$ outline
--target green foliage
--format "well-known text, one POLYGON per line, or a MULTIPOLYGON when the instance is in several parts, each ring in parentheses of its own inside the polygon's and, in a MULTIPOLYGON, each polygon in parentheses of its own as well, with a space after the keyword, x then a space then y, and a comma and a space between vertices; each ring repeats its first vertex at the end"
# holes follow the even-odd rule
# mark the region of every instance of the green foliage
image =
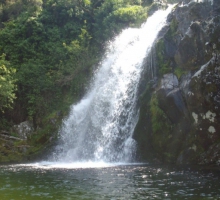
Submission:
POLYGON ((174 38, 176 34, 177 35, 178 34, 177 30, 178 26, 178 22, 175 18, 171 20, 173 21, 170 22, 170 27, 166 35, 167 38, 170 39, 174 38))
POLYGON ((0 58, 0 111, 2 111, 6 108, 12 107, 11 106, 15 98, 15 91, 16 89, 14 76, 15 72, 15 69, 10 67, 10 63, 9 62, 5 60, 5 54, 3 54, 0 58))
POLYGON ((43 2, 42 0, 5 0, 1 2, 0 3, 0 21, 2 22, 6 22, 6 21, 15 19, 23 12, 29 11, 28 12, 37 14, 38 13, 42 10, 42 6, 43 2))
POLYGON ((143 8, 143 7, 135 5, 136 6, 132 6, 120 8, 113 12, 113 15, 116 20, 123 22, 131 23, 132 22, 143 21, 143 19, 146 19, 147 15, 146 11, 143 8))
POLYGON ((160 109, 157 96, 155 95, 153 95, 150 102, 150 108, 152 120, 152 129, 154 134, 169 133, 170 131, 170 123, 162 109, 160 109))
POLYGON ((90 77, 92 65, 98 61, 95 55, 99 55, 104 40, 108 40, 126 26, 130 24, 139 23, 146 19, 147 15, 145 9, 140 5, 142 1, 131 1, 119 0, 100 1, 98 2, 86 0, 73 1, 69 0, 46 0, 42 2, 41 0, 20 0, 18 1, 8 1, 3 6, 3 10, 7 13, 9 21, 4 23, 4 27, 0 32, 0 53, 4 53, 8 56, 6 58, 17 71, 16 75, 18 88, 17 96, 19 101, 26 105, 26 111, 35 121, 44 114, 51 111, 65 99, 64 94, 72 94, 73 99, 81 96, 86 78, 90 77), (22 6, 18 14, 14 15, 7 9, 12 9, 13 5, 16 8, 22 6))
POLYGON ((161 41, 160 39, 156 45, 157 58, 157 62, 159 71, 159 76, 162 76, 164 74, 173 72, 172 71, 172 67, 170 65, 170 60, 167 60, 164 55, 165 49, 164 42, 165 41, 161 39, 161 41))
MULTIPOLYGON (((161 76, 164 74, 170 73, 174 73, 179 79, 185 72, 184 70, 178 67, 176 67, 173 71, 173 68, 171 66, 171 59, 170 59, 164 55, 165 53, 165 47, 164 40, 162 39, 160 40, 159 40, 156 46, 157 54, 157 59, 159 67, 159 75, 161 76)), ((168 41, 172 42, 173 39, 177 33, 178 23, 176 19, 173 19, 170 24, 170 27, 165 37, 168 41)))
MULTIPOLYGON (((59 19, 53 20, 53 14, 54 10, 47 9, 49 10, 44 10, 41 14, 37 15, 33 13, 23 13, 15 20, 5 23, 5 27, 0 33, 0 44, 2 52, 7 53, 7 58, 10 62, 17 70, 16 76, 18 87, 18 96, 20 101, 26 105, 29 116, 38 121, 39 117, 43 116, 44 114, 53 110, 57 103, 61 102, 65 97, 63 96, 64 84, 67 90, 67 85, 72 87, 72 83, 74 78, 78 79, 77 74, 81 73, 85 68, 91 66, 87 63, 90 61, 80 61, 84 58, 93 61, 92 57, 88 57, 90 51, 89 46, 91 36, 89 35, 85 21, 78 20, 78 23, 71 25, 72 16, 66 15, 64 17, 67 22, 65 23, 64 28, 60 27, 60 21, 64 20, 59 19), (66 85, 60 80, 65 80, 66 85), (71 39, 75 37, 75 41, 71 39)), ((80 88, 76 85, 77 91, 74 87, 73 90, 79 92, 80 88)), ((75 95, 79 95, 75 91, 75 95)))
POLYGON ((139 1, 114 0, 110 0, 108 1, 104 1, 99 8, 94 14, 95 14, 95 23, 94 25, 96 30, 95 33, 95 37, 102 41, 110 38, 113 37, 121 31, 125 27, 130 25, 139 24, 145 20, 146 20, 147 16, 147 12, 145 8, 140 5, 142 3, 139 1))
POLYGON ((186 73, 187 72, 183 69, 178 67, 176 69, 175 67, 174 74, 178 77, 176 78, 180 79, 182 75, 186 73))
POLYGON ((19 162, 23 159, 24 159, 25 150, 24 149, 27 144, 27 141, 24 140, 20 141, 5 140, 1 138, 0 143, 0 162, 2 163, 15 162, 19 162))
POLYGON ((145 6, 150 6, 153 2, 155 0, 142 0, 142 5, 145 6))
POLYGON ((165 160, 169 160, 171 159, 170 155, 172 154, 166 154, 168 153, 167 150, 169 142, 169 141, 172 137, 171 133, 172 131, 172 125, 170 121, 166 116, 166 115, 163 110, 159 107, 158 99, 156 95, 157 94, 154 94, 151 99, 150 104, 151 119, 152 125, 152 141, 155 151, 160 155, 164 155, 164 158, 161 159, 165 160))

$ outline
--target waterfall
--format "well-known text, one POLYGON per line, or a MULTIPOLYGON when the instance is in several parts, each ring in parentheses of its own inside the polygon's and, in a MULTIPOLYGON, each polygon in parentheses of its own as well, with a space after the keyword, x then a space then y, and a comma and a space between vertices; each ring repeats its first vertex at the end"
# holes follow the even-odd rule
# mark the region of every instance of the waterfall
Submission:
POLYGON ((88 92, 80 102, 71 106, 70 114, 64 121, 59 133, 60 137, 60 144, 57 146, 55 156, 57 161, 62 162, 86 162, 90 161, 119 162, 131 162, 135 155, 136 147, 136 143, 132 138, 133 131, 138 119, 138 111, 136 103, 138 84, 141 74, 143 61, 150 51, 155 40, 159 32, 166 23, 166 17, 171 11, 172 5, 166 10, 161 10, 154 13, 141 28, 129 28, 125 30, 111 42, 109 42, 106 53, 95 74, 88 92))

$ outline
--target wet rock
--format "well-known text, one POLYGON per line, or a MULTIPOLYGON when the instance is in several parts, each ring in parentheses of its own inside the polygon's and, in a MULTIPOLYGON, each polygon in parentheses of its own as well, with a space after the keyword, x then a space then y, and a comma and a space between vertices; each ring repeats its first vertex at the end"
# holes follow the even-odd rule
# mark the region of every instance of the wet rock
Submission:
POLYGON ((193 161, 193 157, 196 156, 196 153, 194 149, 193 148, 189 148, 187 149, 186 149, 182 152, 180 154, 177 159, 177 162, 176 163, 180 165, 191 164, 193 161))
POLYGON ((188 29, 185 36, 184 37, 180 42, 178 49, 175 55, 175 61, 179 67, 180 67, 186 70, 192 70, 197 68, 202 65, 205 61, 206 57, 206 48, 205 44, 206 44, 208 40, 206 35, 203 30, 199 22, 193 22, 188 29))
POLYGON ((219 122, 220 116, 219 114, 220 110, 220 81, 219 64, 216 63, 214 57, 213 59, 201 67, 192 77, 188 85, 188 95, 186 92, 184 93, 187 104, 194 121, 195 133, 199 137, 201 147, 206 151, 212 145, 220 138, 219 134, 220 128, 219 122))
MULTIPOLYGON (((175 10, 171 13, 168 19, 170 23, 160 36, 160 41, 161 48, 158 48, 161 52, 155 64, 159 72, 158 85, 150 90, 146 90, 145 93, 150 92, 146 97, 146 103, 141 107, 140 116, 142 123, 138 123, 136 129, 139 133, 135 133, 143 146, 151 141, 151 150, 155 151, 154 157, 164 162, 173 162, 179 164, 193 163, 208 164, 220 164, 220 152, 219 148, 220 134, 220 58, 220 42, 219 38, 220 32, 220 1, 213 0, 211 4, 210 0, 198 3, 195 1, 185 1, 177 6, 175 10), (153 98, 156 98, 158 104, 155 110, 157 117, 153 116, 149 105, 153 98), (141 128, 141 125, 145 125, 145 129, 141 128), (163 69, 169 69, 170 73, 163 69), (153 130, 156 125, 157 131, 153 130), (144 134, 139 132, 143 131, 144 134)), ((144 148, 142 148, 142 155, 144 152, 144 148)))
POLYGON ((159 102, 159 105, 166 114, 169 119, 170 119, 172 123, 179 123, 187 114, 187 109, 180 91, 177 77, 173 74, 165 74, 162 79, 160 88, 157 90, 157 94, 159 102))
POLYGON ((220 144, 218 143, 216 144, 214 144, 210 146, 208 150, 201 154, 198 161, 200 165, 201 164, 203 165, 210 164, 208 165, 212 164, 215 164, 219 166, 220 164, 220 144))

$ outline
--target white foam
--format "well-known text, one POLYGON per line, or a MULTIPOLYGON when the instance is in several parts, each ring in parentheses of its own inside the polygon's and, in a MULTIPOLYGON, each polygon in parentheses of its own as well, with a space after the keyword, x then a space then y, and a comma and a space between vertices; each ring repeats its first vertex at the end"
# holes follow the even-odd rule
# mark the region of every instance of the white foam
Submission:
POLYGON ((44 161, 40 162, 24 164, 19 164, 11 165, 11 167, 21 167, 28 168, 47 169, 79 169, 98 168, 106 168, 120 166, 134 165, 138 165, 147 164, 145 163, 115 163, 97 162, 91 162, 93 161, 85 162, 72 162, 68 163, 62 162, 53 162, 44 161))

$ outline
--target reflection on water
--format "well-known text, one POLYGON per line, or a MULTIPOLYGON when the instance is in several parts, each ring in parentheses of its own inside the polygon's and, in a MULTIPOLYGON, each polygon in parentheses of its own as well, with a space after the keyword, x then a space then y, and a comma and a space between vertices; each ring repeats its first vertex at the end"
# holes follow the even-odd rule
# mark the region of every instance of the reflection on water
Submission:
POLYGON ((220 198, 220 185, 219 180, 220 176, 217 174, 186 170, 180 170, 163 168, 147 165, 121 165, 115 166, 112 164, 103 166, 92 164, 95 166, 88 168, 80 168, 78 163, 78 167, 64 167, 57 167, 50 163, 37 164, 23 165, 14 165, 0 166, 0 200, 43 199, 57 199, 61 200, 65 199, 78 200, 82 199, 89 200, 120 200, 124 199, 128 200, 133 199, 191 199, 216 199, 220 198))

